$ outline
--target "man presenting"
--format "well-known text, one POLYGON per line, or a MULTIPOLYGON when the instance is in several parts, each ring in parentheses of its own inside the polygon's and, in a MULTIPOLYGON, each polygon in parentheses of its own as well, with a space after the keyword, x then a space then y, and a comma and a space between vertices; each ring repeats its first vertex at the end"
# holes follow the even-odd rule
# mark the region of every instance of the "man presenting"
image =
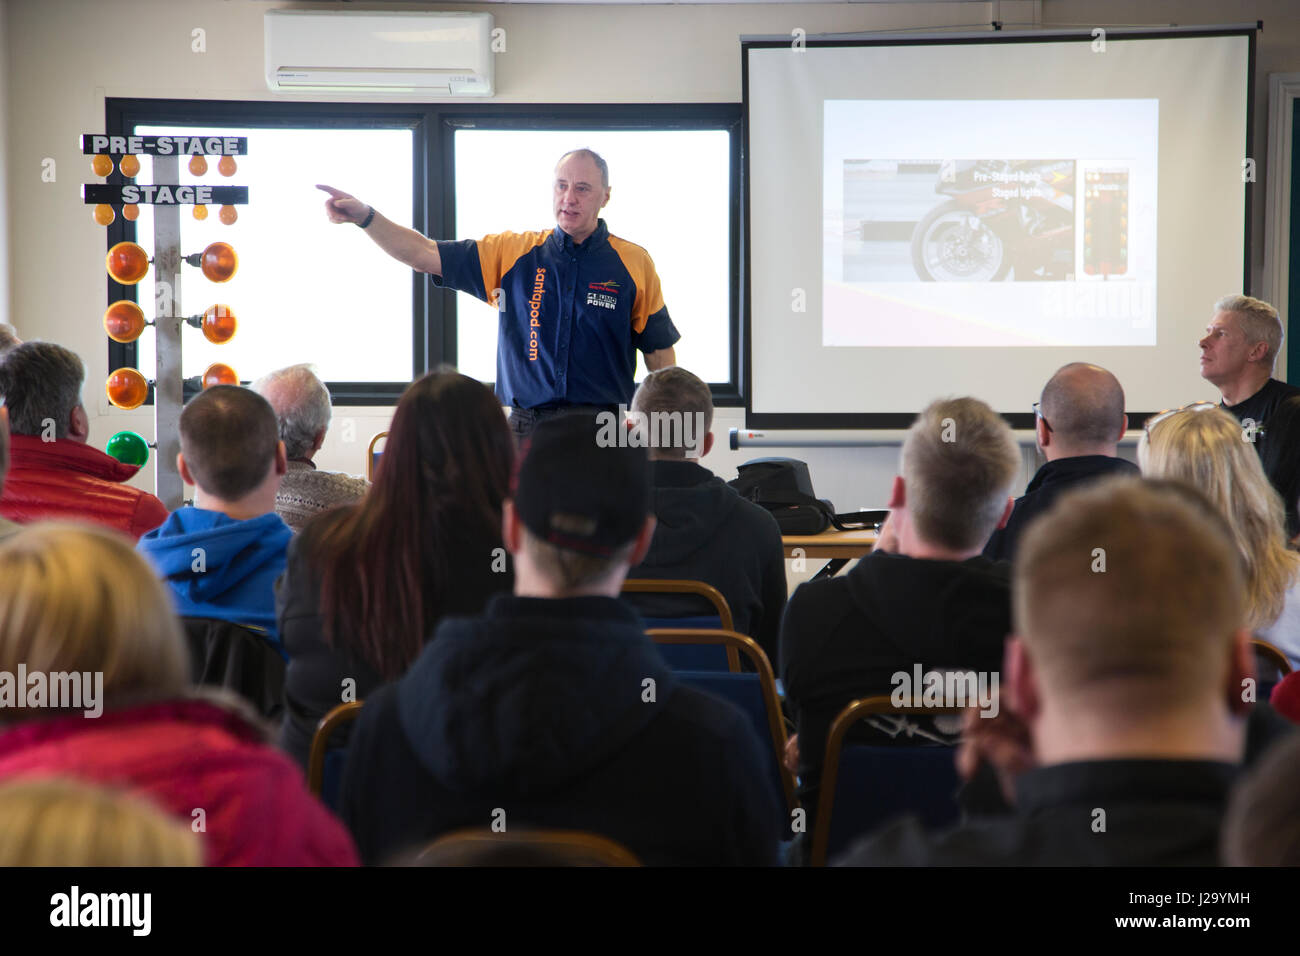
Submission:
POLYGON ((435 285, 464 291, 498 307, 500 316, 496 384, 497 397, 512 407, 510 424, 517 437, 529 435, 538 421, 564 412, 613 410, 632 401, 636 349, 643 351, 650 371, 676 364, 673 345, 680 337, 666 310, 653 263, 643 248, 610 234, 599 213, 610 199, 607 163, 593 151, 582 149, 563 155, 555 170, 554 201, 556 228, 544 231, 494 234, 478 240, 434 240, 395 224, 356 198, 326 185, 326 212, 333 223, 353 223, 366 230, 383 251, 418 271, 428 273, 435 285))
POLYGON ((1243 422, 1245 438, 1254 442, 1267 477, 1282 497, 1286 512, 1288 538, 1300 530, 1297 518, 1297 498, 1300 494, 1300 397, 1300 389, 1271 377, 1284 334, 1276 308, 1266 302, 1248 296, 1232 295, 1218 301, 1205 337, 1199 341, 1201 376, 1220 389, 1223 408, 1243 422))

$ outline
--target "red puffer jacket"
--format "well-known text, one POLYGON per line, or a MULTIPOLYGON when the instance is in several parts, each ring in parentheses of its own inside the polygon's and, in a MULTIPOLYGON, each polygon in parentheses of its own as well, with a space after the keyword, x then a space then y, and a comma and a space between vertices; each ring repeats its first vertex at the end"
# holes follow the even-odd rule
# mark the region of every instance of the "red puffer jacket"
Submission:
POLYGON ((213 866, 355 866, 359 862, 354 845, 344 826, 307 791, 300 769, 288 758, 264 743, 259 731, 233 711, 208 700, 190 699, 148 704, 102 714, 98 719, 78 714, 25 721, 0 734, 0 782, 19 777, 64 776, 124 787, 152 798, 160 806, 204 834, 205 862, 213 866))
POLYGON ((139 467, 121 463, 94 447, 68 439, 46 442, 38 436, 12 435, 10 468, 0 496, 0 516, 22 523, 44 520, 81 520, 109 526, 136 539, 161 524, 169 512, 156 496, 123 483, 138 473, 139 467))

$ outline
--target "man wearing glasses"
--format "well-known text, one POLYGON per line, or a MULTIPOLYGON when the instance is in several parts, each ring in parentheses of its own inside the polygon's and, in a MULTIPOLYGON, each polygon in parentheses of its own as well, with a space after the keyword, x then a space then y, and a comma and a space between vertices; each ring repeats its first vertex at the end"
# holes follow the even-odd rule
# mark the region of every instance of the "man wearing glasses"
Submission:
POLYGON ((1136 465, 1117 457, 1117 445, 1127 429, 1124 391, 1113 373, 1093 364, 1071 363, 1058 370, 1043 388, 1040 402, 1034 404, 1037 446, 1047 460, 1028 485, 1025 494, 1019 498, 1005 527, 994 532, 983 552, 985 557, 996 560, 1013 560, 1021 535, 1032 520, 1048 509, 1062 492, 1111 475, 1137 474, 1136 465))
POLYGON ((1222 406, 1243 423, 1243 439, 1254 443, 1268 478, 1285 502, 1288 537, 1293 536, 1300 526, 1297 516, 1297 498, 1300 494, 1300 389, 1271 377, 1284 334, 1276 308, 1260 299, 1234 294, 1215 303, 1215 313, 1199 345, 1201 376, 1219 388, 1222 406))
POLYGON ((674 345, 680 336, 669 317, 653 263, 644 249, 611 234, 599 214, 611 196, 607 164, 597 153, 582 148, 563 155, 555 169, 553 204, 557 228, 542 231, 488 235, 479 240, 437 241, 393 223, 356 198, 326 185, 317 187, 331 194, 325 208, 331 222, 360 225, 387 254, 429 276, 436 286, 464 291, 498 307, 500 314, 496 394, 511 409, 510 428, 520 438, 530 434, 538 421, 571 411, 616 411, 632 402, 636 350, 643 351, 650 372, 676 364, 674 345))

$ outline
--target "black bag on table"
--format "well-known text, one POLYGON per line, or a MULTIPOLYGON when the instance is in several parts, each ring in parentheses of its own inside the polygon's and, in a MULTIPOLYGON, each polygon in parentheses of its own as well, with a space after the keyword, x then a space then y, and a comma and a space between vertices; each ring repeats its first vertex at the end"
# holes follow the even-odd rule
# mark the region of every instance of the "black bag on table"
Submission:
POLYGON ((815 497, 807 464, 800 460, 777 457, 753 459, 739 466, 738 477, 728 483, 742 497, 759 505, 773 514, 783 535, 816 535, 833 526, 840 531, 868 528, 882 520, 886 512, 874 511, 837 515, 831 501, 815 497))

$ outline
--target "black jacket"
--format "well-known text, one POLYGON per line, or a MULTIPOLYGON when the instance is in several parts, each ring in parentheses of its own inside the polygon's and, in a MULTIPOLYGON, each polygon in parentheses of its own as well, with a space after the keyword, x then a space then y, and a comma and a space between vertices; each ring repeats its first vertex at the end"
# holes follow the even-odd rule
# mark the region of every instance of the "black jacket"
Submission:
POLYGON ((787 702, 794 718, 799 739, 801 789, 805 809, 810 806, 820 778, 826 740, 833 719, 854 699, 893 692, 892 675, 900 671, 911 673, 918 662, 924 671, 946 667, 1000 672, 1011 612, 1009 565, 977 557, 960 562, 920 559, 892 553, 872 552, 843 576, 806 582, 794 592, 787 607, 781 634, 781 670, 787 702))
POLYGON ((1018 499, 1006 526, 994 532, 984 550, 983 555, 992 560, 1013 560, 1021 537, 1029 524, 1048 509, 1062 493, 1110 476, 1139 475, 1137 466, 1124 459, 1098 455, 1087 455, 1059 459, 1045 463, 1036 473, 1022 497, 1018 499))
MULTIPOLYGON (((343 701, 343 680, 355 680, 355 700, 362 700, 383 682, 381 676, 362 658, 345 647, 332 646, 325 641, 320 613, 321 572, 311 559, 312 548, 323 532, 349 512, 347 507, 326 512, 312 519, 289 544, 286 570, 276 585, 277 620, 281 639, 290 658, 284 681, 284 713, 279 746, 306 768, 312 736, 321 717, 343 701)), ((502 544, 497 540, 483 540, 452 549, 454 553, 483 559, 452 561, 452 578, 443 589, 443 615, 478 613, 492 595, 513 589, 513 572, 508 562, 506 571, 492 571, 493 563, 485 557, 502 544)), ((335 738, 335 744, 347 741, 346 729, 335 738)), ((428 628, 432 635, 436 620, 428 628)))
POLYGON ((1060 764, 1026 771, 1016 780, 1017 810, 1014 816, 975 819, 942 834, 928 835, 914 817, 905 817, 860 842, 836 863, 840 865, 896 866, 1218 866, 1218 834, 1229 791, 1238 769, 1227 763, 1187 760, 1120 759, 1060 764))
MULTIPOLYGON (((740 497, 731 487, 697 463, 686 461, 653 461, 654 508, 657 524, 651 546, 643 562, 627 574, 633 578, 680 578, 698 580, 713 585, 724 595, 732 612, 736 631, 753 637, 774 662, 779 628, 788 590, 780 528, 769 511, 740 497)), ((710 613, 709 608, 657 596, 635 595, 628 598, 646 617, 710 613)))
POLYGON ((356 838, 364 862, 377 863, 462 826, 490 827, 503 810, 506 829, 532 826, 592 831, 624 844, 646 864, 763 865, 775 863, 782 823, 781 806, 765 771, 757 738, 744 716, 734 706, 677 683, 650 642, 636 613, 618 600, 599 596, 552 600, 498 596, 490 602, 482 618, 447 619, 405 677, 368 698, 352 738, 342 784, 341 814, 356 838))
POLYGON ((271 722, 278 722, 282 714, 286 664, 277 647, 263 631, 220 619, 182 617, 182 623, 190 653, 191 682, 196 685, 222 686, 240 695, 251 704, 257 713, 271 722))
POLYGON ((1294 536, 1300 529, 1300 521, 1297 517, 1297 499, 1300 495, 1300 388, 1274 379, 1270 379, 1258 392, 1238 404, 1223 407, 1240 421, 1251 420, 1257 426, 1253 438, 1262 466, 1272 485, 1282 497, 1285 510, 1288 537, 1294 536))

